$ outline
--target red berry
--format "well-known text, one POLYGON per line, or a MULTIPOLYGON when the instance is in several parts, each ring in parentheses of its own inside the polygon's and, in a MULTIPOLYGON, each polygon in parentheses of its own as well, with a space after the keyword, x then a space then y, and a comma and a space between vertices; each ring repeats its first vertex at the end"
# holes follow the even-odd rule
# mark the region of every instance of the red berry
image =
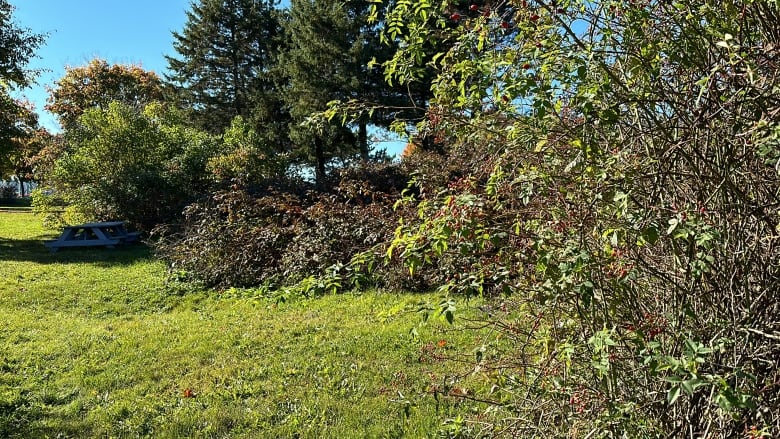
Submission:
POLYGON ((539 15, 535 14, 533 14, 530 16, 530 20, 532 21, 536 21, 540 18, 539 15))
POLYGON ((461 15, 457 13, 453 13, 450 17, 453 21, 459 21, 461 17, 461 15))
POLYGON ((503 29, 508 29, 510 26, 508 22, 504 21, 502 21, 500 25, 503 29))
POLYGON ((522 68, 526 70, 531 68, 532 67, 530 63, 524 63, 522 66, 522 68))
POLYGON ((477 11, 479 8, 479 6, 475 4, 471 4, 469 8, 472 11, 477 11))

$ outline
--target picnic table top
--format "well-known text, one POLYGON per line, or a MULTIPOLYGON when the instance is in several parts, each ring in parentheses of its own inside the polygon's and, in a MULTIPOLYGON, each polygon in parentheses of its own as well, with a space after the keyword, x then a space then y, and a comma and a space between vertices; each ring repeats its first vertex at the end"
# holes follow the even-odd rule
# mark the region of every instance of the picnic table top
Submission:
POLYGON ((88 223, 77 225, 64 226, 65 229, 84 228, 92 228, 111 227, 115 227, 120 226, 126 223, 123 221, 114 221, 110 222, 102 222, 88 223))
POLYGON ((49 240, 44 243, 51 251, 56 252, 59 247, 67 247, 105 246, 111 248, 118 244, 129 243, 138 241, 140 236, 140 232, 127 232, 124 226, 126 221, 112 221, 108 222, 98 222, 75 225, 65 226, 59 238, 55 240, 49 240))

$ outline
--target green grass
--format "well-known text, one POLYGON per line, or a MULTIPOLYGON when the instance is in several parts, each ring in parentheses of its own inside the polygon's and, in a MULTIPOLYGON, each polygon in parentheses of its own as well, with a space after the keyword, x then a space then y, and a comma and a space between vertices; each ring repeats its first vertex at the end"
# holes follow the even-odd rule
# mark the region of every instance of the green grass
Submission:
POLYGON ((469 401, 434 397, 429 389, 444 382, 446 375, 460 371, 460 366, 437 358, 472 344, 474 335, 435 321, 422 325, 420 315, 409 309, 421 301, 438 301, 436 295, 369 292, 293 300, 279 304, 263 297, 228 297, 217 292, 194 291, 166 282, 166 268, 142 245, 114 249, 66 249, 50 254, 41 242, 57 234, 43 229, 30 213, 0 213, 0 437, 435 437, 444 420, 481 407, 469 401))

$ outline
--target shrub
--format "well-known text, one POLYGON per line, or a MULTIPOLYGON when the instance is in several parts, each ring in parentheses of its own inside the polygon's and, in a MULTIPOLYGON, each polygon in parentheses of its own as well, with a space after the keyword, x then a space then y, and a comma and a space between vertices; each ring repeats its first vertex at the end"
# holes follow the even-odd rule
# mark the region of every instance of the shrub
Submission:
MULTIPOLYGON (((504 16, 482 15, 453 23, 431 3, 398 4, 388 18, 393 36, 408 39, 388 66, 394 78, 402 81, 426 49, 417 43, 446 31, 455 44, 438 56, 441 71, 433 85, 435 106, 419 129, 447 140, 450 154, 485 158, 471 162, 459 179, 443 185, 440 173, 420 174, 421 192, 408 197, 405 204, 417 210, 419 220, 404 223, 396 233, 387 255, 421 277, 443 278, 442 290, 451 293, 499 293, 483 318, 507 343, 485 341, 470 358, 473 373, 487 375, 493 384, 467 396, 495 403, 472 423, 474 435, 524 437, 670 437, 674 436, 765 437, 780 431, 778 320, 780 277, 777 148, 779 102, 772 96, 778 87, 776 5, 764 2, 731 2, 724 8, 698 2, 528 2, 507 2, 510 11, 504 16)), ((428 166, 442 169, 449 161, 435 157, 428 166)))
POLYGON ((0 199, 4 200, 8 200, 16 198, 17 188, 11 185, 0 184, 0 199))
POLYGON ((347 265, 354 255, 388 241, 397 222, 392 206, 400 195, 399 188, 404 186, 403 178, 393 166, 346 170, 338 184, 325 191, 316 191, 304 184, 276 184, 270 187, 250 189, 235 187, 187 207, 182 224, 177 227, 158 228, 155 235, 159 237, 156 247, 159 254, 170 262, 173 269, 186 271, 212 287, 246 287, 267 284, 283 285, 324 273, 328 267, 338 264, 347 265))
POLYGON ((150 230, 154 225, 177 217, 188 202, 207 189, 206 164, 219 144, 211 137, 178 124, 175 116, 160 104, 151 104, 141 112, 118 102, 112 102, 107 109, 88 109, 79 119, 79 124, 66 133, 68 147, 56 161, 50 183, 75 213, 88 220, 127 220, 142 230, 150 230))

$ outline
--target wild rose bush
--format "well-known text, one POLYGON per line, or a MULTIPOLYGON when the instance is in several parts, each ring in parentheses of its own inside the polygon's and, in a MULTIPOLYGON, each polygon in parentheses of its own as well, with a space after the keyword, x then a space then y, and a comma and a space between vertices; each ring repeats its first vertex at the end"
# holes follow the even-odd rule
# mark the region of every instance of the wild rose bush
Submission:
POLYGON ((780 9, 768 2, 732 1, 723 3, 632 1, 507 1, 496 4, 437 3, 398 1, 386 21, 387 37, 404 40, 395 58, 385 65, 394 81, 414 81, 430 53, 424 42, 440 40, 452 43, 432 59, 438 73, 428 118, 416 131, 446 141, 448 153, 482 157, 449 184, 407 197, 404 207, 417 210, 419 219, 400 226, 387 252, 388 260, 405 265, 412 276, 441 276, 443 293, 498 294, 482 324, 493 326, 504 342, 485 340, 472 357, 473 370, 495 384, 472 397, 491 402, 491 409, 471 420, 447 423, 458 434, 476 436, 688 437, 763 437, 780 432, 778 379, 780 288, 778 130, 780 71, 778 61, 780 9))

